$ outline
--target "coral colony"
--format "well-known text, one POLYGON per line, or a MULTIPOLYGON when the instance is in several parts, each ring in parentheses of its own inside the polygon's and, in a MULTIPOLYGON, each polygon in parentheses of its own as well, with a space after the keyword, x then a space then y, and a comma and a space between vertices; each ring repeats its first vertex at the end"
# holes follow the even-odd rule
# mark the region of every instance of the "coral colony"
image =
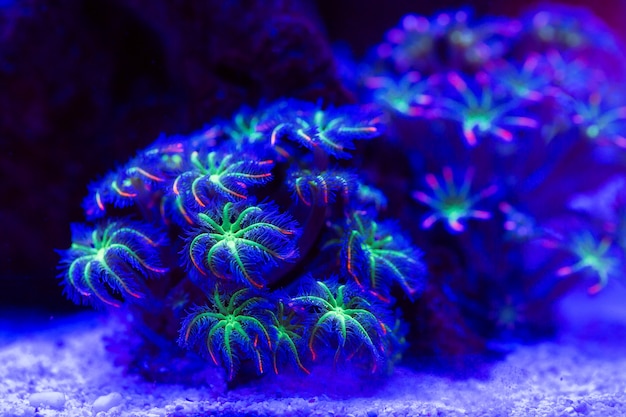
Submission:
POLYGON ((124 165, 91 184, 84 206, 87 224, 73 225, 71 248, 61 251, 61 282, 67 295, 74 302, 129 313, 149 344, 158 338, 192 351, 224 369, 228 381, 240 374, 299 372, 307 375, 320 363, 366 373, 388 373, 399 359, 430 352, 499 351, 546 334, 556 326, 553 304, 565 291, 585 289, 592 295, 624 278, 626 245, 626 62, 609 30, 583 9, 555 8, 533 11, 520 19, 475 19, 465 10, 428 17, 407 14, 362 63, 339 62, 353 71, 347 81, 361 104, 345 106, 288 99, 243 108, 228 121, 216 121, 189 135, 163 136, 124 165))

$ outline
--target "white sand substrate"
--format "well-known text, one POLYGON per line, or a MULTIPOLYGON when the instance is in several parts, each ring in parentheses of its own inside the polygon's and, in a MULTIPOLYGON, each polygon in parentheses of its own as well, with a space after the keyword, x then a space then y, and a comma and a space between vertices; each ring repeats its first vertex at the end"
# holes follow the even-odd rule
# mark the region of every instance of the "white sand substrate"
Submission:
MULTIPOLYGON (((185 385, 150 382, 115 365, 103 342, 103 336, 111 334, 117 323, 100 315, 90 314, 67 318, 52 318, 44 325, 34 326, 19 313, 6 313, 0 320, 0 417, 19 416, 111 416, 334 416, 374 417, 393 416, 588 416, 611 417, 626 416, 626 307, 623 301, 626 290, 620 289, 589 300, 585 294, 575 294, 564 302, 563 330, 557 339, 529 346, 520 346, 503 359, 489 364, 474 375, 470 369, 462 375, 416 369, 397 368, 393 376, 384 382, 364 379, 346 390, 352 394, 333 395, 333 389, 341 389, 341 379, 330 373, 307 376, 264 378, 233 390, 228 390, 218 369, 203 383, 185 385)), ((467 358, 468 363, 481 362, 475 358, 467 358)))

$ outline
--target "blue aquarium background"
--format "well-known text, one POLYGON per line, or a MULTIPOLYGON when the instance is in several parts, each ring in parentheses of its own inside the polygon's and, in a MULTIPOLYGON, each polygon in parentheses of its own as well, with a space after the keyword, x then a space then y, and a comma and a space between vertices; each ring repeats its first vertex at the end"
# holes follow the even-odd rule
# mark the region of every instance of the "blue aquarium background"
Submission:
POLYGON ((626 252, 626 5, 619 2, 591 4, 418 3, 390 2, 218 2, 68 1, 52 5, 35 1, 0 2, 0 120, 2 187, 2 317, 0 362, 5 362, 0 415, 434 415, 623 415, 625 335, 623 302, 626 252))

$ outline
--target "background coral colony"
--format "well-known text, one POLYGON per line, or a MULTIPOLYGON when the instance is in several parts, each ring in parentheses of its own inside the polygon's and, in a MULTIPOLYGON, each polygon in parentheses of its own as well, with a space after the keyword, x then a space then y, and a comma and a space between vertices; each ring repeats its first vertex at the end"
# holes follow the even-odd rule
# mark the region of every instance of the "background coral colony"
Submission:
MULTIPOLYGON (((3 148, 3 194, 13 198, 1 208, 6 285, 3 303, 60 312, 72 308, 56 294, 123 320, 130 344, 110 342, 110 349, 130 369, 152 379, 164 363, 176 363, 182 373, 217 365, 232 387, 273 374, 309 375, 317 367, 339 368, 363 378, 389 376, 396 365, 410 366, 421 358, 507 353, 519 345, 552 336, 559 328, 556 301, 573 292, 597 295, 623 283, 626 251, 626 67, 619 33, 584 7, 544 5, 523 12, 433 5, 403 11, 394 2, 365 38, 334 38, 346 32, 348 1, 336 5, 290 2, 219 2, 67 1, 61 7, 32 1, 1 1, 0 62, 3 148)), ((364 24, 372 17, 364 10, 353 19, 364 24)))

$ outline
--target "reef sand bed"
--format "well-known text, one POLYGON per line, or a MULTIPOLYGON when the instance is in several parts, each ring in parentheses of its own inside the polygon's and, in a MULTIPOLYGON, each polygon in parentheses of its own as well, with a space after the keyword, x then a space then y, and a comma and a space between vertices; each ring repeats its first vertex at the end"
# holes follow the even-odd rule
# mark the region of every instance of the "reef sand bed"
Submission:
POLYGON ((464 358, 466 372, 454 374, 446 370, 397 368, 392 376, 383 383, 365 379, 342 379, 331 370, 316 369, 311 376, 285 376, 264 378, 229 391, 219 370, 206 383, 187 385, 150 382, 115 365, 105 347, 104 337, 112 332, 118 324, 113 320, 91 314, 51 319, 43 323, 32 320, 15 320, 15 313, 0 320, 0 417, 19 416, 263 416, 352 416, 356 417, 393 416, 626 416, 626 348, 622 345, 626 335, 626 310, 618 304, 625 291, 621 288, 603 293, 591 300, 579 293, 564 300, 562 331, 554 340, 516 348, 503 359, 486 363, 480 358, 464 358))

